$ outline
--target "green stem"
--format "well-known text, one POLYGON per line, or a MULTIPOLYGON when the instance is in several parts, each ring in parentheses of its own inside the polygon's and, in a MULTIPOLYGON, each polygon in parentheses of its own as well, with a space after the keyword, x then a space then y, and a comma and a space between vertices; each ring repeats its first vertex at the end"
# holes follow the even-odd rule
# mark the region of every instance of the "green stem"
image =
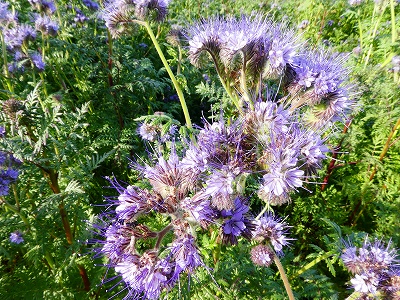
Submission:
POLYGON ((268 202, 263 209, 258 215, 255 219, 257 220, 267 211, 273 210, 272 209, 271 207, 268 202))
POLYGON ((180 102, 184 115, 187 127, 192 128, 191 118, 190 117, 184 96, 179 84, 168 63, 165 57, 155 36, 148 22, 136 20, 133 20, 134 23, 136 23, 145 27, 149 35, 164 66, 166 70, 169 75, 177 93, 180 100, 180 102))
POLYGON ((11 85, 8 69, 7 53, 6 46, 4 40, 3 31, 0 31, 0 36, 2 47, 3 64, 4 74, 6 81, 7 86, 9 91, 12 92, 14 92, 12 84, 11 85))
POLYGON ((360 43, 360 47, 362 50, 363 46, 363 36, 362 27, 361 20, 360 9, 357 10, 358 22, 359 31, 360 43))
POLYGON ((7 201, 4 199, 2 199, 2 203, 6 204, 5 205, 5 206, 18 215, 19 215, 22 220, 27 227, 30 228, 30 225, 28 220, 20 211, 17 207, 11 204, 7 201))
POLYGON ((373 40, 375 39, 378 29, 378 27, 385 11, 386 9, 386 4, 382 9, 382 11, 376 22, 372 33, 370 39, 371 40, 370 43, 367 55, 365 59, 364 66, 364 70, 367 65, 370 57, 372 53, 373 44, 373 40))
POLYGON ((391 0, 390 3, 391 11, 391 15, 392 33, 392 44, 394 44, 396 42, 397 38, 396 21, 395 14, 395 7, 394 0, 391 0))
POLYGON ((280 275, 285 287, 287 293, 289 298, 289 300, 295 300, 295 298, 288 279, 284 270, 283 266, 280 261, 278 257, 275 252, 276 251, 273 251, 271 247, 270 247, 273 252, 274 260, 274 261, 278 268, 280 275))
POLYGON ((54 260, 53 259, 51 255, 47 250, 45 253, 45 258, 50 267, 50 268, 54 270, 55 268, 54 260))
POLYGON ((241 71, 241 75, 240 79, 241 87, 243 91, 243 96, 248 103, 249 103, 251 110, 254 110, 254 106, 248 90, 246 76, 246 56, 244 52, 243 53, 243 65, 241 71))
POLYGON ((312 261, 303 267, 295 273, 294 277, 297 277, 302 274, 306 271, 314 266, 318 263, 329 258, 330 257, 336 254, 336 252, 335 251, 331 251, 323 254, 323 255, 316 258, 312 261))

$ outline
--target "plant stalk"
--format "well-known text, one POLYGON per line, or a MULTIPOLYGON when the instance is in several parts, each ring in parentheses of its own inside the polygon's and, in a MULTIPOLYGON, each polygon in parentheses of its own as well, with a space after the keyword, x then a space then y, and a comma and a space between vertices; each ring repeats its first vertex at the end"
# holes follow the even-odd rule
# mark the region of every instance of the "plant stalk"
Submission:
POLYGON ((272 252, 273 250, 274 261, 278 268, 280 275, 285 287, 287 293, 289 298, 289 300, 295 300, 295 298, 291 288, 290 285, 289 281, 284 270, 283 266, 280 261, 280 260, 273 249, 271 248, 272 252))
POLYGON ((192 129, 192 124, 188 109, 186 103, 182 90, 165 57, 155 36, 148 22, 136 20, 133 20, 133 22, 143 26, 145 27, 152 41, 161 60, 166 70, 169 75, 171 80, 178 95, 180 102, 184 115, 187 127, 192 129))

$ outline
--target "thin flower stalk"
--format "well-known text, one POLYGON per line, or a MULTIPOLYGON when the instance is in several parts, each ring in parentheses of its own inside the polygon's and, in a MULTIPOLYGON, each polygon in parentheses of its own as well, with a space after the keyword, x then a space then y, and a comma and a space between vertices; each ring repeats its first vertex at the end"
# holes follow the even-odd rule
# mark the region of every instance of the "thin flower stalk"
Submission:
POLYGON ((144 21, 134 20, 131 22, 141 25, 145 27, 148 33, 165 68, 170 77, 179 98, 180 102, 184 115, 187 127, 192 129, 192 124, 191 120, 185 99, 181 88, 167 61, 151 28, 148 22, 144 21))
POLYGON ((285 287, 287 293, 289 298, 289 300, 295 300, 295 298, 293 292, 291 288, 290 283, 284 269, 282 264, 279 258, 274 251, 271 246, 270 248, 273 254, 273 258, 276 265, 279 271, 280 275, 285 287))
POLYGON ((7 56, 7 52, 6 45, 4 41, 4 37, 2 29, 0 32, 0 40, 2 47, 3 65, 5 79, 7 86, 8 90, 13 93, 14 89, 13 86, 10 81, 8 69, 7 64, 8 66, 7 56))

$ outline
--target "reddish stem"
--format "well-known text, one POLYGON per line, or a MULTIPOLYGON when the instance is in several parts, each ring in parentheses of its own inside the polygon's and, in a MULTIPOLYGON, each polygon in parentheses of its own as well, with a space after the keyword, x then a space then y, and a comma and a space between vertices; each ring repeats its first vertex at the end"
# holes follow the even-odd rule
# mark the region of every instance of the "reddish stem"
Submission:
MULTIPOLYGON (((323 180, 323 182, 321 186, 321 191, 324 191, 328 183, 329 179, 332 174, 334 169, 336 168, 336 164, 339 151, 341 149, 345 136, 343 136, 336 148, 333 151, 332 158, 328 166, 326 175, 323 180)), ((346 122, 342 133, 345 134, 346 134, 351 124, 352 120, 353 119, 351 119, 346 122)))

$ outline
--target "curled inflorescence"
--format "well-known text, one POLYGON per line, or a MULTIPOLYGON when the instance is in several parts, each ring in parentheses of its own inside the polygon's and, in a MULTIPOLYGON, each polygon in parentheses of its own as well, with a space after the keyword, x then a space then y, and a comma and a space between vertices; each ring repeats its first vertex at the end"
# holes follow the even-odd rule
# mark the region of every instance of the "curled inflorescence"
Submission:
POLYGON ((351 279, 351 283, 355 291, 361 293, 367 297, 369 294, 376 295, 380 293, 386 296, 386 299, 397 299, 400 295, 400 269, 398 263, 398 250, 391 247, 391 241, 386 245, 380 240, 376 240, 372 243, 366 236, 362 247, 356 247, 350 242, 344 242, 345 247, 342 251, 341 258, 346 268, 355 276, 351 279))
POLYGON ((102 16, 108 29, 113 37, 118 37, 126 32, 133 20, 162 22, 166 17, 168 10, 168 6, 169 0, 110 0, 105 2, 105 6, 102 12, 102 16))

